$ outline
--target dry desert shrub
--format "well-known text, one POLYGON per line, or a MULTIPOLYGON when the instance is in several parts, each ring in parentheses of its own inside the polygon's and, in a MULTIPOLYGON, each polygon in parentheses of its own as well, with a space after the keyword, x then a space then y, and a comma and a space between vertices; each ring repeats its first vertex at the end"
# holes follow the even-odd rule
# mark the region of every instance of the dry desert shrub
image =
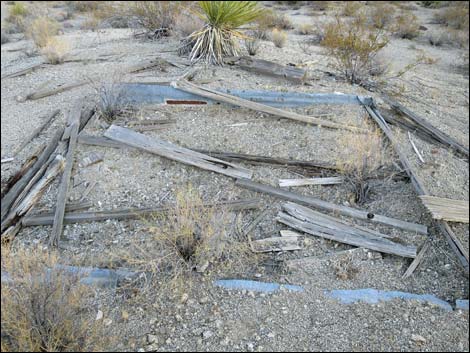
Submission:
POLYGON ((275 28, 287 30, 294 28, 293 24, 287 16, 278 13, 273 10, 264 10, 263 16, 259 17, 256 22, 259 28, 266 31, 270 29, 275 28))
POLYGON ((418 19, 414 14, 408 12, 404 12, 396 17, 394 22, 391 26, 391 30, 394 34, 400 38, 405 39, 413 39, 419 36, 419 31, 420 25, 418 19))
POLYGON ((377 172, 386 162, 386 153, 382 136, 380 130, 374 127, 368 127, 368 132, 363 134, 357 134, 349 132, 342 134, 338 141, 338 147, 341 152, 341 156, 337 163, 338 169, 345 175, 346 179, 353 188, 355 195, 355 202, 359 204, 363 204, 367 202, 370 189, 369 180, 377 176, 377 172))
POLYGON ((243 239, 239 239, 232 233, 233 229, 228 213, 224 209, 205 205, 199 193, 190 186, 175 191, 176 201, 172 210, 152 220, 146 220, 149 235, 143 241, 137 240, 133 241, 128 249, 111 253, 111 257, 117 261, 126 264, 134 269, 141 270, 153 275, 154 279, 166 283, 171 288, 180 284, 186 285, 195 272, 202 272, 208 275, 221 272, 240 273, 256 266, 260 257, 256 254, 252 253, 247 242, 243 239))
POLYGON ((14 2, 12 6, 9 9, 9 15, 5 20, 9 27, 8 31, 11 33, 15 33, 22 32, 26 29, 27 24, 26 22, 26 18, 29 13, 28 7, 26 6, 25 2, 14 2))
POLYGON ((435 22, 449 27, 454 29, 461 30, 468 30, 469 26, 469 7, 468 2, 464 1, 456 1, 454 5, 441 9, 435 13, 434 18, 435 22))
POLYGON ((70 51, 70 46, 68 42, 63 38, 56 36, 48 38, 44 46, 39 49, 41 54, 45 59, 47 63, 55 65, 58 64, 63 63, 70 51))
POLYGON ((116 72, 106 79, 89 79, 90 85, 96 93, 96 108, 98 116, 108 123, 112 123, 117 117, 130 107, 129 103, 126 102, 124 95, 125 93, 121 83, 123 74, 116 72))
POLYGON ((149 34, 155 34, 155 38, 159 38, 162 36, 168 36, 174 28, 178 15, 181 11, 182 3, 175 1, 132 1, 134 2, 129 2, 127 10, 130 17, 134 19, 140 27, 144 28, 149 34))
POLYGON ((198 17, 192 14, 185 11, 182 11, 176 18, 175 26, 175 30, 184 38, 188 36, 197 31, 204 26, 204 22, 198 17))
POLYGON ((257 53, 260 47, 260 41, 254 34, 244 40, 244 42, 245 48, 250 56, 255 56, 257 53))
POLYGON ((94 315, 89 309, 90 299, 92 295, 91 290, 80 284, 78 276, 74 275, 58 265, 56 255, 37 249, 28 250, 23 248, 13 251, 2 246, 2 273, 1 296, 2 313, 1 318, 1 350, 19 352, 61 352, 68 351, 73 352, 102 351, 107 337, 103 334, 101 325, 95 322, 94 315), (3 278, 8 272, 8 281, 3 278))
POLYGON ((38 17, 32 21, 30 26, 27 32, 27 34, 33 41, 37 48, 42 48, 49 44, 52 37, 56 36, 59 32, 60 26, 58 22, 50 18, 44 17, 38 17))
POLYGON ((334 67, 351 83, 360 83, 363 79, 367 77, 374 68, 374 60, 380 50, 388 44, 388 39, 380 29, 368 28, 363 20, 345 21, 337 17, 334 22, 330 23, 325 26, 325 33, 321 45, 325 47, 328 55, 334 60, 334 67))
POLYGON ((69 11, 74 12, 78 12, 82 13, 95 11, 99 9, 106 1, 65 1, 66 5, 69 11))
POLYGON ((271 37, 272 41, 276 47, 281 48, 282 48, 285 46, 287 39, 287 34, 285 31, 274 28, 271 33, 271 37))
POLYGON ((341 14, 344 16, 349 17, 355 16, 362 7, 362 4, 358 1, 345 1, 347 2, 342 2, 343 7, 342 8, 341 14))
POLYGON ((376 28, 382 29, 388 27, 393 20, 394 16, 396 10, 395 7, 389 4, 381 2, 378 3, 372 10, 371 16, 373 23, 376 28))
POLYGON ((297 31, 299 34, 304 35, 310 35, 314 33, 315 31, 314 26, 310 24, 302 24, 298 26, 297 31))

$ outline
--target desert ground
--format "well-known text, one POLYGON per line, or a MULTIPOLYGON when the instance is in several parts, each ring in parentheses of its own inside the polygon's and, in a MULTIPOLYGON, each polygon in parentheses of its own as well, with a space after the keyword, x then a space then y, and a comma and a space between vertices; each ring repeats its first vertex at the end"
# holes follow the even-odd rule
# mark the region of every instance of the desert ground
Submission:
MULTIPOLYGON (((14 284, 4 282, 4 273, 24 279, 26 267, 34 273, 48 264, 45 259, 36 269, 30 257, 53 252, 58 264, 137 272, 141 275, 108 288, 87 286, 86 304, 75 315, 101 338, 85 349, 117 351, 469 351, 468 311, 455 308, 455 300, 469 300, 468 273, 406 176, 393 146, 380 131, 382 175, 369 178, 370 192, 366 201, 358 205, 350 182, 282 188, 303 195, 429 227, 426 235, 337 215, 343 221, 389 235, 400 244, 429 247, 417 269, 408 278, 402 278, 413 259, 357 247, 301 232, 276 221, 284 200, 238 186, 233 178, 130 147, 113 148, 77 142, 67 197, 67 203, 87 202, 89 208, 75 212, 182 206, 180 213, 125 220, 109 219, 102 221, 65 224, 59 246, 50 245, 51 225, 21 227, 10 240, 2 238, 2 350, 19 350, 19 340, 9 328, 3 305, 14 305, 5 298, 14 284), (327 295, 325 291, 366 288, 432 295, 452 305, 451 311, 429 302, 405 299, 345 304, 327 295), (203 236, 210 233, 215 243, 188 262, 174 255, 165 263, 166 243, 182 229, 185 221, 203 236), (299 232, 299 250, 254 253, 248 244, 289 229, 299 232), (259 292, 253 289, 224 289, 213 284, 218 279, 242 279, 302 286, 303 291, 259 292), (193 202, 216 203, 254 198, 260 203, 256 209, 233 211, 220 207, 198 212, 187 212, 193 202), (84 161, 94 154, 101 160, 88 166, 84 161), (257 219, 248 237, 242 233, 257 219)), ((387 71, 368 78, 367 82, 378 82, 379 87, 345 81, 319 38, 323 27, 338 15, 346 21, 345 2, 260 2, 259 6, 284 17, 286 41, 278 48, 270 37, 259 39, 255 59, 264 59, 286 67, 304 69, 307 75, 303 83, 243 70, 235 65, 216 65, 197 62, 192 66, 187 54, 178 55, 184 31, 177 25, 165 36, 150 38, 136 20, 127 20, 121 11, 126 2, 107 2, 121 10, 107 16, 94 9, 79 9, 64 1, 24 2, 2 1, 1 92, 1 167, 2 199, 9 181, 35 152, 50 141, 57 130, 66 126, 74 104, 79 101, 99 107, 79 135, 102 137, 112 124, 133 129, 134 122, 169 119, 173 122, 140 132, 185 148, 246 154, 339 165, 357 152, 351 141, 359 141, 355 132, 312 125, 229 104, 127 104, 108 120, 100 109, 102 87, 117 86, 118 82, 157 84, 174 80, 194 68, 190 82, 214 90, 251 90, 304 93, 339 93, 372 97, 380 110, 389 115, 399 115, 383 100, 384 92, 468 149, 469 137, 468 23, 443 39, 451 28, 435 20, 437 15, 457 2, 382 2, 394 8, 395 14, 411 13, 419 28, 412 39, 402 38, 391 28, 384 31, 390 40, 378 54, 377 60, 388 65, 387 71), (24 20, 45 17, 54 19, 60 26, 57 36, 69 48, 58 64, 50 64, 27 30, 13 29, 11 12, 21 2, 29 11, 24 20), (31 100, 31 93, 86 81, 83 85, 41 98, 31 100), (57 108, 61 111, 34 139, 29 137, 57 108), (128 69, 158 58, 160 64, 134 74, 128 69), (34 66, 30 73, 8 76, 34 66), (451 3, 439 7, 424 3, 451 3)), ((469 201, 469 171, 467 158, 443 145, 433 143, 392 124, 396 142, 431 196, 469 201), (410 137, 423 158, 423 163, 410 142, 410 137)), ((361 105, 318 104, 280 109, 378 132, 377 127, 361 105)), ((278 188, 280 179, 342 176, 341 170, 313 170, 238 160, 232 163, 254 172, 251 180, 278 188)), ((55 210, 62 179, 58 174, 24 217, 55 210)), ((468 223, 449 222, 452 230, 468 255, 468 223)), ((378 4, 355 2, 368 19, 378 4)), ((61 140, 55 153, 66 155, 68 139, 61 140)), ((248 55, 241 39, 239 55, 248 55)), ((62 308, 68 301, 63 299, 57 306, 62 308)))

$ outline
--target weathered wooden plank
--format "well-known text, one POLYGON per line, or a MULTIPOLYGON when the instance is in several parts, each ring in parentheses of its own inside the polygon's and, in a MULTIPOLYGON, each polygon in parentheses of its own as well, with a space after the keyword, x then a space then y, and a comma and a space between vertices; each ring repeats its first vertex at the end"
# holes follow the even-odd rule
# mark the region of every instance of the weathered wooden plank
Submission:
POLYGON ((326 177, 324 178, 316 178, 294 179, 279 179, 279 186, 282 187, 307 186, 310 185, 329 185, 340 184, 344 182, 344 178, 342 177, 326 177))
POLYGON ((426 207, 431 213, 434 219, 441 220, 456 222, 469 223, 469 202, 467 201, 450 199, 424 195, 421 195, 420 198, 426 207))
MULTIPOLYGON (((124 220, 139 219, 154 215, 158 215, 172 210, 172 207, 156 207, 158 208, 133 209, 106 211, 95 212, 95 211, 77 213, 66 213, 64 217, 64 224, 102 221, 110 219, 124 220)), ((226 208, 232 211, 255 209, 260 207, 260 200, 252 199, 247 200, 231 201, 211 203, 204 204, 204 207, 209 207, 226 208)), ((53 217, 50 213, 45 215, 38 215, 26 217, 22 220, 22 226, 53 225, 53 217)))
MULTIPOLYGON (((403 166, 405 171, 408 175, 418 195, 431 195, 412 167, 406 156, 397 142, 392 131, 385 120, 375 106, 370 106, 364 105, 364 107, 374 121, 378 124, 381 129, 389 139, 403 166)), ((469 260, 468 253, 445 221, 437 220, 436 222, 439 228, 446 238, 448 243, 458 258, 465 272, 469 273, 469 260)), ((417 268, 419 264, 413 264, 414 268, 417 268)))
POLYGON ((74 106, 69 113, 71 115, 68 121, 71 121, 71 129, 64 171, 60 184, 57 198, 56 209, 54 218, 53 227, 49 240, 49 244, 57 246, 62 235, 63 227, 63 220, 67 201, 67 197, 72 169, 74 161, 74 156, 77 143, 77 139, 80 125, 81 113, 82 106, 80 101, 74 106))
POLYGON ((235 65, 246 71, 253 72, 270 76, 275 77, 282 78, 299 83, 301 83, 305 81, 307 77, 307 72, 303 69, 290 66, 284 66, 270 61, 259 59, 254 58, 247 56, 243 56, 241 57, 232 57, 224 58, 224 63, 231 65, 235 65))
POLYGON ((416 247, 405 245, 395 243, 386 239, 381 238, 365 237, 349 233, 349 232, 321 226, 311 222, 311 219, 299 219, 284 212, 279 212, 278 221, 288 226, 306 233, 328 239, 355 246, 362 247, 389 254, 414 258, 416 255, 416 247))
POLYGON ((82 144, 98 146, 116 148, 131 148, 131 147, 123 143, 117 142, 105 137, 99 136, 94 136, 81 133, 78 137, 78 142, 82 144))
POLYGON ((46 171, 45 175, 32 187, 30 191, 17 207, 16 207, 6 216, 2 222, 1 227, 2 232, 9 227, 18 219, 22 216, 28 211, 37 203, 47 187, 58 174, 63 170, 64 164, 64 160, 62 156, 58 155, 54 160, 51 165, 46 171))
POLYGON ((417 255, 410 265, 402 276, 402 279, 405 279, 411 276, 412 274, 417 268, 425 256, 426 252, 430 249, 430 244, 427 240, 421 248, 417 255))
POLYGON ((15 156, 20 152, 21 152, 26 145, 27 145, 45 129, 51 122, 60 112, 59 108, 58 110, 57 108, 50 116, 44 120, 44 122, 33 131, 13 153, 13 156, 15 156))
POLYGON ((166 158, 190 165, 222 174, 235 178, 251 178, 252 171, 218 159, 184 148, 172 144, 155 137, 150 137, 122 127, 113 125, 105 132, 104 136, 120 142, 125 143, 133 147, 139 148, 151 153, 159 155, 166 158))
POLYGON ((5 75, 1 77, 2 80, 5 79, 17 77, 25 75, 34 71, 38 69, 47 66, 43 63, 39 63, 41 64, 36 64, 24 69, 8 74, 5 75))
POLYGON ((237 179, 236 185, 255 191, 265 193, 289 201, 341 214, 366 221, 375 223, 379 223, 421 234, 427 234, 427 227, 423 225, 403 221, 365 211, 352 208, 346 206, 338 205, 309 196, 304 196, 285 190, 267 185, 261 184, 249 180, 237 179))
POLYGON ((393 100, 389 96, 384 96, 383 99, 395 110, 404 115, 411 120, 411 121, 419 126, 419 128, 426 132, 436 140, 444 145, 448 146, 467 157, 469 157, 469 149, 461 144, 457 141, 432 125, 427 121, 399 103, 393 100))
POLYGON ((11 188, 5 195, 2 200, 1 205, 1 214, 2 220, 6 215, 10 209, 10 208, 25 187, 35 175, 38 171, 49 158, 57 147, 59 141, 63 133, 64 128, 59 128, 54 135, 47 146, 38 158, 34 164, 11 188))
POLYGON ((91 152, 79 162, 79 167, 81 168, 85 168, 92 165, 96 164, 103 161, 103 155, 99 153, 95 152, 91 152))
POLYGON ((299 236, 284 236, 282 237, 273 237, 256 240, 251 242, 252 246, 252 250, 257 253, 259 253, 289 251, 301 250, 303 248, 299 244, 299 236))
POLYGON ((204 87, 195 85, 187 81, 179 80, 172 83, 172 86, 181 90, 218 101, 262 112, 273 115, 307 123, 335 129, 345 129, 357 132, 362 132, 366 130, 356 127, 332 122, 312 117, 299 114, 293 112, 280 109, 248 100, 243 99, 235 96, 220 92, 204 87))

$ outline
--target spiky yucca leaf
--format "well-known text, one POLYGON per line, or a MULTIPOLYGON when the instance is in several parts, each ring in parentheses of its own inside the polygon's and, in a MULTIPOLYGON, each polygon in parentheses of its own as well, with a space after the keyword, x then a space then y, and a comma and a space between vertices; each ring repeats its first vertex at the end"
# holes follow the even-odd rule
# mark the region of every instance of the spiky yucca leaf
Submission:
POLYGON ((202 60, 208 63, 222 64, 222 58, 225 56, 234 56, 238 55, 238 43, 236 38, 244 37, 240 30, 242 26, 251 22, 258 18, 262 13, 262 9, 258 7, 257 2, 253 1, 199 1, 200 11, 196 14, 207 23, 202 29, 193 33, 188 37, 187 41, 192 47, 190 58, 191 62, 202 60))

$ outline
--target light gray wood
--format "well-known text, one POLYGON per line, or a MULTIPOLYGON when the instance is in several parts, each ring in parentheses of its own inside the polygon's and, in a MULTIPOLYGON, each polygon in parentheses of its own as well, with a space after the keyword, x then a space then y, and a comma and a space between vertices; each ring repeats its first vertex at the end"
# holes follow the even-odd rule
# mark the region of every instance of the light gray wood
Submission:
POLYGON ((246 71, 253 72, 269 76, 275 77, 282 78, 299 83, 301 83, 305 81, 307 77, 307 72, 303 69, 290 66, 284 66, 270 61, 259 59, 254 58, 247 56, 243 56, 241 57, 232 57, 224 58, 224 63, 231 65, 235 65, 246 71))
POLYGON ((387 96, 384 96, 383 99, 395 110, 406 116, 409 119, 421 129, 431 136, 437 141, 455 150, 468 158, 469 156, 469 148, 464 146, 454 139, 432 125, 426 120, 394 100, 387 96))
POLYGON ((85 168, 92 165, 96 164, 103 161, 103 155, 99 153, 95 152, 91 152, 79 162, 79 167, 81 168, 85 168))
POLYGON ((267 185, 261 184, 249 180, 237 179, 236 185, 255 191, 265 193, 289 201, 333 212, 337 212, 340 214, 370 222, 383 224, 420 234, 427 234, 427 227, 423 225, 403 221, 365 211, 356 209, 350 207, 339 205, 318 199, 311 196, 304 196, 285 190, 267 185))
POLYGON ((406 279, 406 278, 410 277, 420 264, 421 263, 430 247, 430 242, 425 242, 418 253, 418 254, 415 258, 402 276, 402 279, 406 279))
POLYGON ((419 159, 422 163, 425 163, 425 161, 423 157, 419 151, 417 147, 413 141, 411 135, 411 134, 408 130, 408 137, 411 145, 417 155, 419 159))
POLYGON ((62 156, 58 155, 54 160, 51 165, 46 171, 44 176, 32 187, 30 191, 19 204, 18 206, 14 206, 12 210, 5 218, 2 222, 1 227, 2 232, 9 227, 18 219, 24 215, 37 203, 45 191, 47 187, 58 174, 63 170, 64 164, 64 160, 62 156))
POLYGON ((51 122, 60 112, 59 108, 46 118, 43 123, 40 124, 23 142, 13 153, 13 156, 15 156, 24 149, 25 146, 27 145, 43 131, 51 122))
POLYGON ((469 223, 469 201, 460 200, 456 200, 425 195, 421 195, 420 198, 426 207, 431 213, 434 219, 448 221, 465 223, 469 223))
POLYGON ((309 185, 331 185, 340 184, 344 182, 344 177, 326 177, 324 178, 316 178, 294 179, 279 179, 279 186, 282 187, 308 186, 309 185))
POLYGON ((303 217, 299 218, 295 215, 291 214, 292 209, 287 208, 285 212, 281 211, 278 216, 278 221, 297 230, 299 230, 311 235, 317 236, 355 246, 362 247, 381 252, 400 256, 414 258, 416 255, 416 247, 398 244, 386 239, 380 237, 376 237, 371 234, 367 236, 361 235, 352 226, 348 229, 343 229, 339 224, 336 228, 332 223, 324 224, 315 217, 303 217))
MULTIPOLYGON (((131 209, 107 211, 95 211, 70 213, 66 213, 64 217, 64 224, 102 221, 110 219, 122 220, 137 219, 141 219, 149 216, 162 214, 173 209, 172 207, 155 207, 157 208, 135 209, 131 209)), ((209 207, 226 208, 232 211, 255 209, 260 207, 260 201, 252 198, 247 200, 229 201, 225 202, 209 203, 205 204, 204 207, 209 207)), ((54 217, 49 214, 45 215, 40 215, 25 217, 22 221, 22 226, 52 225, 54 217)))
POLYGON ((364 132, 365 130, 360 128, 332 122, 313 117, 307 116, 284 110, 248 100, 243 99, 238 97, 193 84, 187 81, 179 80, 172 83, 172 86, 181 90, 217 101, 218 101, 270 114, 277 116, 315 125, 336 129, 345 129, 357 132, 364 132))
POLYGON ((58 192, 55 215, 54 217, 53 227, 48 244, 57 246, 62 235, 63 227, 63 222, 67 200, 67 195, 69 187, 71 174, 74 161, 74 156, 77 143, 77 139, 80 125, 81 111, 81 102, 77 102, 69 113, 69 121, 71 121, 71 129, 66 159, 65 166, 58 192))
MULTIPOLYGON (((400 146, 397 142, 392 131, 385 120, 375 106, 369 107, 371 106, 364 105, 364 107, 372 118, 378 125, 390 141, 404 168, 404 170, 408 175, 418 195, 431 195, 414 170, 400 146)), ((449 245, 452 249, 461 263, 464 270, 467 274, 469 271, 469 259, 468 252, 460 241, 455 235, 446 221, 437 220, 436 222, 440 230, 445 237, 449 245)), ((416 269, 419 264, 413 264, 416 269)))
POLYGON ((117 142, 105 137, 99 136, 93 136, 82 133, 78 136, 78 142, 81 144, 98 146, 116 148, 131 148, 131 147, 123 143, 117 142))
POLYGON ((252 171, 218 159, 184 148, 172 144, 168 142, 155 137, 150 137, 122 127, 111 125, 105 133, 104 136, 116 141, 124 143, 129 145, 166 158, 197 167, 229 176, 235 178, 251 178, 252 171))
POLYGON ((8 74, 5 75, 1 77, 2 80, 5 79, 17 77, 25 75, 34 71, 38 69, 46 66, 44 63, 40 63, 18 71, 8 74))
POLYGON ((273 237, 256 240, 251 242, 252 246, 252 251, 259 253, 273 252, 290 251, 300 250, 303 248, 299 244, 299 237, 295 236, 285 236, 281 237, 273 237))
POLYGON ((34 164, 10 189, 3 198, 1 204, 1 214, 2 220, 6 216, 12 205, 25 187, 35 175, 38 171, 49 158, 57 147, 59 141, 63 133, 64 128, 59 128, 54 135, 47 146, 38 158, 34 164))

